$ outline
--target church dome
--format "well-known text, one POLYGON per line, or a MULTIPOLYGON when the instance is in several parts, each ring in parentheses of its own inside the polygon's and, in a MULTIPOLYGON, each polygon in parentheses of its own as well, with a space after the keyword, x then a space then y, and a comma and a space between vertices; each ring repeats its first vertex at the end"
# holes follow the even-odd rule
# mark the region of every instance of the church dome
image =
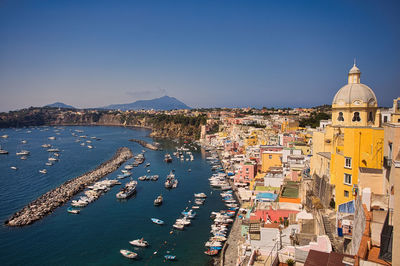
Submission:
POLYGON ((348 83, 339 90, 336 94, 333 100, 332 105, 355 105, 366 104, 369 106, 377 106, 377 100, 375 95, 372 89, 365 85, 360 83, 360 79, 361 73, 355 63, 350 70, 348 76, 348 83))
POLYGON ((351 83, 342 87, 336 94, 333 100, 332 104, 341 105, 345 105, 357 103, 365 103, 374 105, 377 104, 377 100, 375 95, 372 89, 365 85, 360 83, 351 83))

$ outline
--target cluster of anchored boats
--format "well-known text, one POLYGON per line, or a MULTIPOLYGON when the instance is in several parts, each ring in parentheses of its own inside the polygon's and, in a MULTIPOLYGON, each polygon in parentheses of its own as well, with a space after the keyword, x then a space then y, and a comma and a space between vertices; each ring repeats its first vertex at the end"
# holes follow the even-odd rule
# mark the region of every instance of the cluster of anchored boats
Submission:
POLYGON ((81 196, 76 200, 72 200, 71 205, 67 210, 69 213, 78 214, 81 210, 77 208, 82 208, 87 206, 90 203, 94 201, 100 197, 103 194, 110 190, 113 186, 122 184, 117 180, 112 180, 104 179, 106 180, 99 181, 90 186, 87 186, 88 190, 85 191, 83 196, 81 196))

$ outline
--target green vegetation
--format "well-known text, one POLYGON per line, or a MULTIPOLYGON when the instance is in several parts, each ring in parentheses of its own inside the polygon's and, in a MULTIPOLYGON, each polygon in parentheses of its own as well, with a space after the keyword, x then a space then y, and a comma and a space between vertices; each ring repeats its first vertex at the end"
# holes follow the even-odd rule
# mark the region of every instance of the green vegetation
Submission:
POLYGON ((321 120, 324 120, 331 119, 331 115, 327 113, 323 112, 313 112, 309 118, 301 119, 299 122, 299 126, 302 127, 310 126, 310 127, 314 128, 318 127, 321 120))

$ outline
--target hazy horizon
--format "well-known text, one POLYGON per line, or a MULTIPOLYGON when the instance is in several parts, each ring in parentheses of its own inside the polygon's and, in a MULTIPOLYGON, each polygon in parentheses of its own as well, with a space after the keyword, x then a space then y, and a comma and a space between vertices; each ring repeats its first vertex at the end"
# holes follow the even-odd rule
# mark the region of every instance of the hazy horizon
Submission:
POLYGON ((379 106, 391 107, 393 98, 399 97, 400 41, 400 7, 398 1, 334 1, 278 2, 274 3, 239 1, 235 2, 225 1, 175 1, 171 2, 155 1, 133 2, 95 1, 4 1, 0 5, 0 112, 60 102, 80 108, 91 108, 126 103, 169 95, 194 108, 223 107, 307 107, 330 104, 336 92, 347 83, 347 74, 355 58, 362 73, 361 82, 372 88, 377 96, 379 106))

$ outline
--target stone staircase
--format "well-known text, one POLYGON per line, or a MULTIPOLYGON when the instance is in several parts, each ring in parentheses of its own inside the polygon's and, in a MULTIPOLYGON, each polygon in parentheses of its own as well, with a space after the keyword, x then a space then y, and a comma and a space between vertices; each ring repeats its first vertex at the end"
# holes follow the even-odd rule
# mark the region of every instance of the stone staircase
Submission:
POLYGON ((322 217, 325 230, 326 235, 328 236, 330 240, 332 245, 332 248, 335 252, 335 240, 333 234, 334 234, 331 223, 330 224, 329 217, 325 214, 323 214, 322 217))

